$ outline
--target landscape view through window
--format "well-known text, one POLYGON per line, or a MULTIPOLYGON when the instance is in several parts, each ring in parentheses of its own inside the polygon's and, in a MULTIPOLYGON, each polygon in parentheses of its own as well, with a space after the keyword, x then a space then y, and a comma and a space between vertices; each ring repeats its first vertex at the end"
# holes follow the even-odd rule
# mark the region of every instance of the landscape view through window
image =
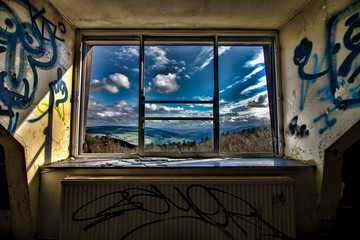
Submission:
MULTIPOLYGON (((214 150, 214 103, 214 47, 206 45, 144 45, 144 78, 145 106, 144 147, 145 151, 184 152, 205 152, 214 150)), ((140 50, 139 45, 94 45, 93 49, 87 117, 86 121, 85 152, 136 153, 138 149, 139 98, 140 50)), ((273 152, 266 74, 265 70, 263 46, 218 46, 218 63, 219 79, 218 92, 219 96, 220 152, 226 153, 241 152, 273 152)))

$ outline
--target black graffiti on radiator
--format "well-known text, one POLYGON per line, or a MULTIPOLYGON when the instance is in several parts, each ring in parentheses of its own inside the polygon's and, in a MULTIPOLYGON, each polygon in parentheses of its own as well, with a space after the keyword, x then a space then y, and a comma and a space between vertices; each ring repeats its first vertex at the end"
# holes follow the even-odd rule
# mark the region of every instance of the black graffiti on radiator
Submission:
POLYGON ((188 186, 184 192, 175 186, 174 188, 180 199, 180 203, 176 203, 163 193, 159 188, 154 185, 150 184, 150 188, 128 188, 102 195, 85 204, 74 211, 72 215, 72 220, 78 222, 86 221, 87 223, 84 228, 85 232, 90 229, 101 223, 123 215, 128 212, 137 211, 153 214, 159 216, 159 219, 140 224, 123 235, 121 239, 125 239, 137 231, 150 225, 167 221, 181 219, 190 219, 200 221, 214 227, 223 233, 229 239, 236 239, 226 228, 232 223, 246 236, 248 235, 247 231, 242 225, 242 223, 247 223, 252 225, 259 230, 264 229, 270 230, 270 234, 265 234, 281 239, 293 239, 262 218, 262 210, 255 207, 245 200, 231 193, 215 188, 196 184, 188 186), (113 197, 117 194, 119 198, 116 203, 103 209, 92 216, 86 217, 80 217, 90 208, 98 202, 103 200, 108 197, 113 197), (193 191, 197 192, 202 191, 208 195, 208 201, 213 201, 214 206, 212 206, 214 210, 208 212, 202 209, 192 196, 193 191), (232 211, 219 199, 218 195, 225 196, 227 200, 234 199, 245 206, 248 213, 232 211), (159 210, 152 209, 153 205, 145 206, 148 201, 157 201, 157 204, 163 204, 163 209, 159 210), (182 214, 175 216, 165 216, 171 212, 176 211, 182 214))

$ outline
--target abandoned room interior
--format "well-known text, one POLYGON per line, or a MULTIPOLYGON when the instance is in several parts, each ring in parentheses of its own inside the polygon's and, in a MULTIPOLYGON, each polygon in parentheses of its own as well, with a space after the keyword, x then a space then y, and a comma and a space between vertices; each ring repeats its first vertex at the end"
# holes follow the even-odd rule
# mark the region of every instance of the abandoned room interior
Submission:
POLYGON ((360 138, 360 2, 356 0, 133 0, 0 0, 0 239, 267 239, 350 239, 358 235, 360 204, 358 175, 360 138))

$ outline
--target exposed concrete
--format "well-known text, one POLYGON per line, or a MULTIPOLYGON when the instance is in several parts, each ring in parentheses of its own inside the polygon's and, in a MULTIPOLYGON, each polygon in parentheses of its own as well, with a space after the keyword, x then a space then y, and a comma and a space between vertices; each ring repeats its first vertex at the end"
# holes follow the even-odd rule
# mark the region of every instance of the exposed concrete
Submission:
MULTIPOLYGON (((65 0, 61 1, 49 0, 29 0, 36 9, 33 13, 39 13, 37 20, 39 27, 45 18, 57 27, 55 42, 59 52, 58 60, 45 68, 35 67, 39 82, 34 100, 27 108, 14 108, 13 122, 9 128, 9 116, 0 115, 0 123, 14 133, 15 137, 22 143, 25 149, 27 174, 30 190, 30 199, 32 210, 37 210, 37 199, 40 194, 38 231, 45 237, 56 237, 57 233, 58 199, 60 195, 60 181, 67 174, 110 174, 105 171, 95 172, 83 170, 59 171, 52 173, 43 173, 38 180, 38 167, 44 163, 54 162, 69 157, 71 112, 71 92, 73 85, 73 76, 75 28, 183 28, 187 29, 214 28, 272 29, 280 30, 282 91, 283 95, 283 115, 285 155, 294 159, 317 164, 316 173, 287 171, 257 172, 247 170, 240 175, 281 174, 292 176, 296 179, 297 212, 298 235, 316 235, 319 231, 319 220, 317 214, 320 198, 322 182, 325 150, 330 146, 359 120, 360 110, 358 106, 335 105, 336 101, 354 99, 360 80, 358 75, 351 84, 347 81, 360 62, 360 57, 358 53, 351 64, 349 73, 335 79, 339 85, 329 91, 334 72, 327 72, 331 66, 337 71, 346 58, 352 51, 344 46, 343 40, 349 24, 345 24, 346 20, 360 9, 357 0, 338 0, 273 0, 239 1, 225 0, 221 1, 192 0, 178 1, 172 0, 102 1, 100 5, 97 0, 65 0), (52 101, 48 83, 58 80, 58 68, 62 70, 61 76, 69 94, 66 102, 54 108, 51 114, 47 114, 37 121, 28 122, 44 115, 52 101), (312 43, 311 53, 302 71, 308 74, 325 73, 320 76, 307 79, 299 75, 299 66, 304 62, 305 56, 299 54, 297 64, 294 60, 295 50, 300 46, 304 39, 312 43), (341 44, 338 52, 334 53, 328 42, 341 44), (308 130, 308 134, 291 134, 290 125, 299 132, 308 130), (18 123, 14 125, 16 111, 20 113, 18 123), (337 19, 330 24, 334 29, 327 28, 332 17, 337 19), (42 184, 38 195, 38 182, 42 184)), ((0 0, 10 8, 21 22, 34 26, 27 7, 22 1, 10 1, 0 0)), ((34 70, 27 64, 20 70, 31 84, 34 79, 34 70)), ((0 70, 4 71, 6 63, 10 57, 4 52, 0 52, 0 70)), ((22 60, 17 55, 13 68, 18 69, 28 58, 22 60)), ((1 27, 5 29, 5 20, 9 15, 3 13, 0 17, 1 27)), ((50 57, 45 54, 38 61, 48 62, 50 57)), ((18 49, 22 49, 22 42, 12 42, 18 49)), ((63 99, 65 95, 59 92, 54 99, 63 99)), ((24 88, 14 92, 24 94, 24 88)), ((48 47, 47 52, 51 56, 52 49, 48 47)), ((51 37, 49 30, 44 36, 51 37)), ((7 109, 1 101, 2 110, 7 109)), ((188 174, 199 174, 195 170, 188 174)), ((32 85, 29 90, 35 90, 32 85)), ((141 174, 134 172, 130 174, 141 174)))
MULTIPOLYGON (((348 79, 360 61, 359 55, 351 62, 349 67, 350 71, 348 75, 340 77, 337 72, 340 66, 352 51, 344 46, 344 36, 349 27, 344 24, 346 20, 360 9, 358 1, 349 0, 345 1, 327 0, 319 0, 312 2, 280 31, 281 47, 282 77, 283 105, 284 117, 283 122, 286 130, 284 134, 285 142, 285 155, 295 159, 314 162, 318 165, 316 181, 318 195, 321 191, 322 179, 324 164, 324 154, 326 149, 359 120, 360 112, 360 107, 338 107, 333 103, 339 100, 359 98, 352 94, 350 90, 359 84, 359 77, 355 78, 354 83, 348 83, 348 79), (301 44, 306 42, 313 45, 307 61, 302 71, 311 75, 321 73, 325 74, 309 79, 299 76, 299 63, 295 64, 295 51, 301 44), (301 126, 308 131, 308 135, 302 135, 291 134, 289 127, 295 124, 300 131, 301 126), (327 48, 329 41, 341 45, 340 50, 335 54, 327 48), (344 83, 332 91, 330 89, 334 78, 338 85, 344 83), (334 22, 329 22, 332 18, 337 20, 334 22), (334 70, 330 69, 332 65, 334 70)), ((301 62, 305 62, 305 55, 297 57, 301 62)), ((302 49, 304 54, 307 47, 303 44, 302 49)))
POLYGON ((246 0, 184 0, 180 1, 176 0, 126 0, 120 1, 114 0, 102 1, 101 4, 96 0, 80 0, 76 1, 66 0, 61 1, 49 0, 64 16, 78 28, 233 28, 256 29, 277 29, 290 19, 296 12, 309 2, 309 0, 294 0, 290 1, 286 0, 254 0, 250 1, 246 0))
POLYGON ((316 214, 316 203, 314 179, 315 175, 313 166, 303 166, 301 167, 288 167, 266 168, 261 167, 227 168, 220 168, 216 167, 208 168, 173 168, 169 169, 165 168, 123 168, 119 169, 91 168, 69 168, 65 167, 61 168, 48 168, 44 167, 41 173, 40 203, 38 226, 38 236, 43 239, 53 239, 58 237, 61 190, 61 180, 68 176, 167 176, 288 176, 294 178, 294 194, 296 201, 296 214, 297 236, 307 236, 311 235, 318 230, 316 214))

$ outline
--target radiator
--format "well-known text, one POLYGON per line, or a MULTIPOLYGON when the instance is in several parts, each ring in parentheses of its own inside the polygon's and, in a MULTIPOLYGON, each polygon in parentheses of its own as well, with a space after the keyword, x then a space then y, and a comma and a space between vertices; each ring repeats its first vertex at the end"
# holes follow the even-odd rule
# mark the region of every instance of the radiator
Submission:
POLYGON ((293 194, 293 179, 286 177, 144 177, 107 177, 71 176, 63 179, 62 186, 60 228, 60 239, 90 240, 95 239, 152 239, 157 240, 164 239, 168 240, 177 239, 238 239, 261 240, 274 239, 295 239, 295 204, 293 194))

